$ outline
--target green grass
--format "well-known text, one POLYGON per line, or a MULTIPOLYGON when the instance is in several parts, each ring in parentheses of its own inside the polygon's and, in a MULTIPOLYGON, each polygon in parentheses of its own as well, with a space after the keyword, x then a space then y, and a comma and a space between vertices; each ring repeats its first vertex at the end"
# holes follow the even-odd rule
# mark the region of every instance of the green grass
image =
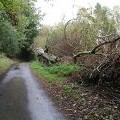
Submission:
POLYGON ((55 81, 56 80, 60 80, 60 81, 64 80, 65 77, 61 77, 56 74, 53 74, 49 72, 49 70, 50 68, 43 65, 36 61, 35 61, 30 64, 30 65, 33 70, 34 71, 39 75, 40 75, 46 79, 47 80, 55 81))
POLYGON ((45 79, 50 80, 57 80, 62 81, 73 72, 78 71, 81 69, 83 69, 78 66, 74 64, 69 64, 63 63, 65 64, 59 64, 47 67, 47 66, 41 64, 37 61, 32 61, 34 62, 30 63, 31 68, 38 74, 39 74, 45 78, 45 79))
POLYGON ((52 75, 48 72, 46 70, 44 66, 38 62, 37 61, 33 61, 35 62, 30 63, 30 65, 33 70, 34 71, 38 74, 39 74, 43 77, 48 80, 55 80, 57 76, 56 75, 52 75))
POLYGON ((14 63, 15 62, 10 59, 2 55, 0 55, 0 73, 3 73, 10 65, 14 63))
POLYGON ((73 72, 81 70, 80 69, 80 67, 74 64, 62 63, 64 64, 53 65, 55 66, 47 67, 46 70, 51 74, 56 74, 58 76, 65 77, 63 76, 68 76, 73 72))

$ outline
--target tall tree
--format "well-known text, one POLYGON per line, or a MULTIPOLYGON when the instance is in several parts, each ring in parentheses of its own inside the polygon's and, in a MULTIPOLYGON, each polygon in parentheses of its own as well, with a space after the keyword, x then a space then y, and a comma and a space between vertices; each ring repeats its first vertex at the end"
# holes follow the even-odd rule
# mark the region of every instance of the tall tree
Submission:
MULTIPOLYGON (((0 0, 0 21, 1 26, 6 25, 3 27, 1 27, 1 31, 6 31, 5 30, 6 29, 10 28, 12 34, 7 33, 8 32, 7 30, 6 35, 4 35, 5 33, 6 32, 3 32, 4 37, 4 41, 2 38, 1 40, 1 44, 4 44, 4 47, 6 48, 7 48, 7 43, 6 45, 5 43, 5 40, 6 40, 6 42, 11 41, 10 43, 13 45, 10 45, 21 49, 19 52, 20 54, 20 51, 23 53, 23 48, 25 51, 25 53, 33 42, 35 36, 36 38, 38 31, 38 23, 39 19, 37 14, 36 13, 33 2, 35 0, 0 0), (6 23, 7 21, 7 25, 3 24, 1 23, 6 23), (6 37, 6 36, 7 35, 9 36, 6 37)), ((0 37, 2 37, 1 34, 0 37)), ((7 52, 6 50, 5 52, 7 52)), ((17 51, 16 53, 18 53, 17 51)), ((10 50, 10 47, 9 48, 10 50)), ((1 49, 2 51, 2 48, 1 49)), ((9 53, 10 55, 10 52, 9 53)))

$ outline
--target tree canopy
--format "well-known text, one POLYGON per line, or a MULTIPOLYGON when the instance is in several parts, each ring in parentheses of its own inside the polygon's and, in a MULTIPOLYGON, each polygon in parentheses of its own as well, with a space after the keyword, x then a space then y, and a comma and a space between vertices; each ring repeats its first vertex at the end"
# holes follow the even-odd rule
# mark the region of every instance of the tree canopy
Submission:
POLYGON ((37 35, 38 34, 39 22, 41 16, 38 15, 34 6, 34 0, 0 0, 0 36, 0 40, 1 52, 5 52, 7 55, 14 56, 18 55, 23 53, 23 51, 27 53, 28 52, 30 52, 30 47, 33 42, 34 39, 37 35))

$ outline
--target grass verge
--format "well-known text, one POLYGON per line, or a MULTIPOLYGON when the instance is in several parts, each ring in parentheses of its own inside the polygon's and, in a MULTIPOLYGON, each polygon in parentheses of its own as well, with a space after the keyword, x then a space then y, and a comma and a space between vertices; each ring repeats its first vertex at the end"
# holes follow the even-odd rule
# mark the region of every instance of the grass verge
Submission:
POLYGON ((5 73, 5 71, 11 64, 15 63, 15 62, 8 58, 4 56, 0 57, 0 73, 1 75, 4 71, 5 73))
POLYGON ((38 74, 39 74, 47 80, 53 81, 57 81, 61 82, 65 80, 67 76, 69 76, 72 72, 79 71, 81 68, 78 66, 74 64, 69 64, 63 63, 65 64, 59 64, 51 66, 48 67, 42 64, 37 61, 32 61, 34 62, 30 63, 30 65, 33 70, 34 71, 38 74))

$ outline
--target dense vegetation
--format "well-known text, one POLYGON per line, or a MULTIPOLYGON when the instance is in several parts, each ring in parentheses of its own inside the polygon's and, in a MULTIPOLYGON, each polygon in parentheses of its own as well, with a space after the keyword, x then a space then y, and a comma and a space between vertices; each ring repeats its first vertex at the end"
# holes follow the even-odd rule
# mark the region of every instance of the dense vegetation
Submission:
MULTIPOLYGON (((100 81, 105 81, 100 79, 103 75, 104 71, 109 71, 110 63, 113 64, 113 63, 109 61, 119 61, 117 60, 112 59, 112 57, 118 59, 119 59, 120 45, 120 11, 120 7, 118 6, 117 6, 112 9, 107 8, 109 7, 101 6, 98 2, 94 8, 80 8, 78 12, 76 18, 70 20, 65 23, 64 21, 53 27, 47 26, 43 26, 40 36, 38 36, 34 42, 33 46, 38 48, 39 47, 45 47, 45 49, 47 45, 47 50, 48 54, 53 54, 57 56, 58 56, 58 61, 72 63, 82 64, 86 69, 85 71, 83 70, 80 74, 79 79, 79 83, 83 83, 84 81, 88 84, 92 84, 96 85, 101 84, 100 81)), ((117 67, 114 67, 117 75, 115 76, 119 76, 119 71, 117 67)), ((42 60, 44 57, 43 64, 45 60, 47 63, 48 55, 46 59, 44 54, 42 60)), ((77 73, 76 75, 72 75, 74 76, 78 76, 77 73)), ((41 56, 40 54, 39 58, 39 60, 41 56)), ((62 72, 58 71, 60 75, 60 73, 62 72)), ((114 77, 114 73, 112 73, 113 75, 114 77)), ((106 75, 106 77, 108 76, 110 75, 106 75)), ((116 81, 116 79, 112 82, 116 81)), ((101 83, 104 84, 104 82, 101 83)))
POLYGON ((39 63, 39 61, 35 61, 30 64, 33 70, 37 72, 37 73, 42 75, 45 79, 55 81, 60 81, 61 83, 61 79, 63 81, 67 77, 74 72, 82 70, 83 68, 78 66, 74 64, 65 63, 53 65, 54 66, 49 66, 49 67, 39 63))
POLYGON ((37 36, 38 32, 39 23, 38 22, 39 19, 34 7, 33 0, 0 0, 0 51, 5 53, 6 55, 10 57, 14 57, 22 55, 23 59, 24 58, 26 54, 26 57, 30 57, 30 47, 33 42, 34 38, 37 36))
MULTIPOLYGON (((57 98, 57 102, 63 107, 62 109, 68 111, 65 113, 70 113, 70 118, 78 119, 79 118, 95 120, 104 119, 120 119, 119 110, 116 109, 120 107, 119 100, 120 102, 120 81, 120 40, 120 7, 118 6, 112 9, 107 8, 109 7, 102 6, 98 3, 94 8, 81 8, 78 12, 76 18, 70 20, 65 23, 64 20, 57 25, 53 27, 49 26, 42 26, 42 30, 40 29, 41 25, 40 26, 41 15, 38 15, 34 6, 34 0, 0 0, 0 54, 1 52, 0 61, 0 72, 4 71, 9 65, 13 63, 10 59, 5 58, 7 56, 11 58, 16 57, 20 57, 26 59, 32 58, 32 49, 42 47, 47 49, 47 55, 45 54, 47 58, 53 54, 58 57, 57 64, 49 64, 52 66, 47 66, 42 64, 38 61, 34 61, 30 64, 32 69, 39 75, 46 79, 44 82, 47 81, 47 89, 53 89, 52 92, 56 92, 54 96, 57 98), (87 88, 81 88, 82 85, 88 85, 94 87, 96 91, 96 85, 101 91, 94 95, 87 88), (108 102, 100 97, 106 94, 111 98, 112 98, 109 104, 114 106, 108 108, 108 102), (99 49, 94 49, 95 46, 105 42, 110 44, 100 46, 96 47, 99 49), (91 59, 91 54, 95 54, 93 55, 91 59), (76 60, 78 56, 80 59, 76 60), (4 56, 2 55, 4 52, 4 56), (85 89, 85 91, 81 90, 85 89)), ((41 54, 37 54, 39 57, 40 60, 41 54)))
POLYGON ((79 9, 77 16, 75 19, 70 20, 66 23, 63 21, 57 25, 51 28, 50 26, 44 26, 40 36, 41 37, 37 38, 35 43, 38 45, 38 42, 40 46, 44 45, 46 43, 49 48, 50 46, 50 52, 55 54, 58 55, 70 55, 79 51, 91 50, 95 45, 100 44, 98 43, 103 41, 98 41, 98 37, 100 37, 100 34, 105 38, 110 40, 112 38, 120 33, 120 20, 119 22, 120 16, 120 9, 118 6, 112 9, 107 8, 109 7, 102 6, 98 3, 95 7, 96 8, 83 8, 79 9))
POLYGON ((47 92, 51 94, 56 101, 62 111, 63 110, 67 115, 69 119, 84 119, 89 120, 120 119, 119 113, 120 101, 120 67, 120 8, 118 5, 112 9, 107 8, 109 7, 102 6, 98 3, 94 8, 83 8, 79 9, 78 13, 76 18, 72 19, 65 23, 64 20, 57 25, 53 27, 49 26, 43 26, 40 35, 35 40, 33 46, 39 48, 39 47, 48 48, 47 50, 48 54, 53 54, 59 57, 60 62, 58 65, 48 66, 47 67, 36 62, 31 62, 31 67, 38 75, 42 75, 45 79, 43 83, 45 84, 45 88, 47 88, 47 92), (73 67, 74 65, 79 68, 80 65, 84 67, 84 69, 78 69, 73 67), (75 72, 72 68, 77 69, 75 72), (58 81, 62 81, 62 85, 60 82, 58 81))

